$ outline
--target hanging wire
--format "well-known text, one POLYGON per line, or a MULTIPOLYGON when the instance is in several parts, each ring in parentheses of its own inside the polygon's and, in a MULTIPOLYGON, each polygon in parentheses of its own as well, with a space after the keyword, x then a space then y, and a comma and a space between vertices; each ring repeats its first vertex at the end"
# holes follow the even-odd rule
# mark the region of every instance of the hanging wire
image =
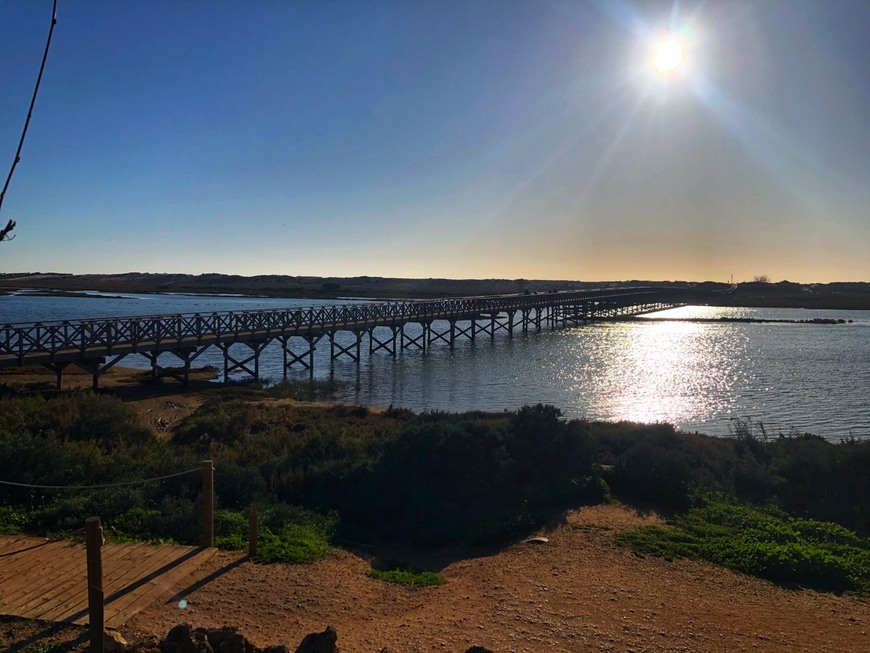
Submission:
POLYGON ((52 485, 32 484, 0 480, 0 485, 39 489, 77 490, 90 489, 100 489, 129 486, 140 485, 182 476, 189 474, 200 472, 199 468, 184 471, 147 479, 96 485, 52 485))
MULTIPOLYGON (((54 0, 53 5, 51 23, 37 79, 25 122, 14 159, 2 190, 0 193, 0 210, 2 210, 2 206, 5 195, 19 160, 29 125, 39 89, 48 54, 54 28, 57 21, 56 15, 57 11, 57 0, 54 0)), ((14 227, 14 222, 10 221, 10 226, 4 235, 14 227)))

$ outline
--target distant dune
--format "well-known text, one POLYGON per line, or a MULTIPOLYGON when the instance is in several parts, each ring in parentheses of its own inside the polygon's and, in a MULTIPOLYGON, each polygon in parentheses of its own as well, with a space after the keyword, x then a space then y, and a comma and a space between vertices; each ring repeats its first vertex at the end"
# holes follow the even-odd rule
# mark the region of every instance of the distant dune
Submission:
MULTIPOLYGON (((0 273, 0 293, 19 288, 33 288, 67 291, 99 290, 104 292, 234 294, 258 296, 316 298, 360 297, 383 298, 426 298, 572 290, 607 287, 622 288, 649 285, 665 285, 686 286, 687 282, 640 280, 610 282, 592 281, 505 279, 411 279, 362 276, 356 277, 328 277, 265 275, 248 277, 214 273, 197 275, 133 273, 111 275, 76 275, 60 273, 0 273)), ((721 297, 718 303, 723 305, 820 308, 831 309, 870 309, 870 283, 851 282, 820 284, 800 284, 785 281, 777 283, 740 283, 735 292, 721 297)), ((725 284, 706 282, 694 286, 724 289, 725 284)))

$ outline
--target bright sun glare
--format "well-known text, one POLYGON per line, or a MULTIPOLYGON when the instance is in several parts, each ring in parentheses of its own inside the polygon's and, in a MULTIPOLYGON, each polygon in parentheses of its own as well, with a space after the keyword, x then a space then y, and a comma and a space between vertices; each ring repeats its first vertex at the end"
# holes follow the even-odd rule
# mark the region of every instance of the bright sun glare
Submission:
POLYGON ((667 39, 660 42, 655 49, 653 63, 655 70, 661 74, 669 74, 674 72, 682 65, 684 58, 684 53, 682 44, 678 41, 674 39, 667 39))

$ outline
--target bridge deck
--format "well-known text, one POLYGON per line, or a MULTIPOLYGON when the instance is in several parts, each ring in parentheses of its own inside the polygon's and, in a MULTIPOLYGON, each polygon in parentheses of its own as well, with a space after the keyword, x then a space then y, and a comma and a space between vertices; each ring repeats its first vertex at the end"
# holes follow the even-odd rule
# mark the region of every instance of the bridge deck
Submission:
MULTIPOLYGON (((67 541, 51 541, 41 538, 12 536, 0 538, 0 615, 79 624, 88 622, 86 551, 84 544, 67 541)), ((109 543, 102 547, 106 626, 118 627, 160 597, 170 597, 180 587, 180 583, 213 555, 217 549, 170 545, 151 545, 139 543, 109 543)))

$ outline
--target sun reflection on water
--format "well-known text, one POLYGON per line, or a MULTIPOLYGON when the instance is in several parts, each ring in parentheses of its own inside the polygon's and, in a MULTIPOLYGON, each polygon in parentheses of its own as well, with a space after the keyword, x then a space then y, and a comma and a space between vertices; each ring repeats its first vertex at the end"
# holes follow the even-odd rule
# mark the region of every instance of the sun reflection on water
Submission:
POLYGON ((742 351, 744 344, 739 339, 723 337, 721 328, 715 324, 661 321, 613 324, 602 327, 604 333, 594 341, 597 351, 589 351, 581 358, 586 361, 570 372, 573 390, 588 401, 590 417, 596 419, 682 423, 703 422, 715 415, 727 412, 734 395, 733 388, 739 381, 739 373, 733 361, 742 351), (614 363, 602 368, 599 360, 609 360, 614 363))

